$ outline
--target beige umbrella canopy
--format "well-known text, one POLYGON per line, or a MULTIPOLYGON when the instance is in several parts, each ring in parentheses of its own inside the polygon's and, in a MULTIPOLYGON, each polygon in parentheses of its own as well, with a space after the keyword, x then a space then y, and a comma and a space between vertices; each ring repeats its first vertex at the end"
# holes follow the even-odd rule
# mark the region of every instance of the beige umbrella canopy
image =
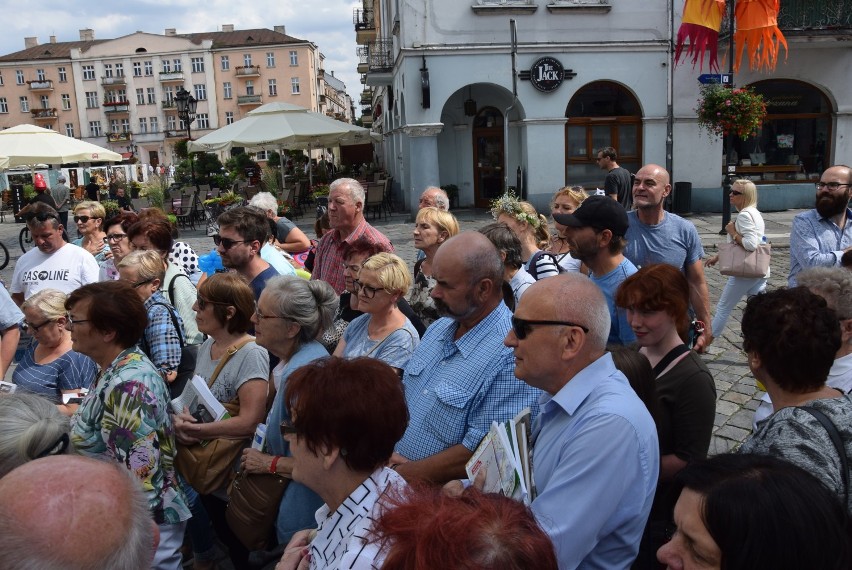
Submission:
MULTIPOLYGON (((63 135, 55 131, 28 124, 24 124, 0 131, 0 157, 5 157, 9 162, 3 167, 30 166, 36 164, 59 164, 81 162, 98 162, 103 161, 118 162, 124 159, 120 154, 93 144, 63 135)), ((0 158, 0 165, 4 162, 0 158)))

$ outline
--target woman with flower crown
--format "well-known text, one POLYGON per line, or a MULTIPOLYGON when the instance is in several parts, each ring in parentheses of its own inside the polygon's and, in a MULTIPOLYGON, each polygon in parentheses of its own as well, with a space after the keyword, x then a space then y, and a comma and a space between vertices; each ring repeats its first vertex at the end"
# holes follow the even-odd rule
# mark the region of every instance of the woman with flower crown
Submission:
POLYGON ((546 217, 538 213, 529 202, 521 201, 510 192, 492 202, 491 213, 495 220, 506 224, 515 234, 521 243, 522 259, 526 271, 537 280, 559 274, 560 270, 553 255, 543 250, 549 245, 550 239, 548 225, 546 217))

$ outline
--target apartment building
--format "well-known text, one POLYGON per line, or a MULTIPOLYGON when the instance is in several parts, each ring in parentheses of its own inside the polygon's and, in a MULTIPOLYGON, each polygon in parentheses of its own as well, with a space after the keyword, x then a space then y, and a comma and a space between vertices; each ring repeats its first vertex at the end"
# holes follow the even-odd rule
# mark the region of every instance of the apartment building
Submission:
POLYGON ((0 57, 0 129, 28 122, 92 142, 153 166, 176 162, 173 144, 186 136, 186 126, 178 118, 174 96, 183 87, 198 101, 195 121, 190 125, 193 139, 244 117, 251 110, 274 100, 292 103, 317 112, 327 112, 329 94, 322 65, 323 57, 315 43, 286 35, 284 25, 268 29, 235 30, 233 25, 223 25, 221 31, 179 35, 175 29, 166 29, 163 35, 139 31, 119 38, 98 40, 91 29, 80 30, 80 41, 58 42, 53 35, 45 45, 33 37, 25 39, 25 50, 0 57))

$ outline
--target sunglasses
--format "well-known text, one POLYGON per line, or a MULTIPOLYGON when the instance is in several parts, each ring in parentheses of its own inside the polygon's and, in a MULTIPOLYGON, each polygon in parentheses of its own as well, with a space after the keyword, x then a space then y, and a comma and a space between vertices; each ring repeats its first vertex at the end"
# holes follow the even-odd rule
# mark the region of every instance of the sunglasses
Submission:
POLYGON ((59 218, 55 214, 44 212, 36 214, 30 214, 26 215, 27 223, 33 219, 39 222, 44 222, 48 220, 53 219, 58 220, 59 218))
POLYGON ((293 425, 291 420, 285 420, 280 423, 280 432, 282 437, 293 436, 298 436, 298 431, 293 425))
POLYGON ((20 323, 19 327, 21 331, 27 332, 32 331, 33 333, 38 332, 41 328, 50 323, 54 321, 50 320, 47 320, 37 325, 31 323, 25 320, 20 323))
POLYGON ((730 191, 730 195, 738 196, 744 194, 740 191, 732 190, 730 191))
POLYGON ((228 306, 232 303, 213 301, 206 299, 199 295, 197 297, 197 303, 200 310, 205 310, 208 305, 213 305, 228 306))
POLYGON ((565 321, 541 320, 527 320, 512 316, 511 320, 512 328, 515 335, 519 340, 525 339, 531 331, 533 326, 560 326, 577 327, 588 333, 589 329, 582 325, 576 323, 565 321))
POLYGON ((154 278, 139 281, 131 284, 133 288, 137 288, 143 285, 150 283, 155 280, 154 279, 154 278))
POLYGON ((99 217, 82 215, 83 216, 76 216, 76 214, 73 218, 76 224, 77 223, 86 223, 91 219, 100 219, 99 217))
POLYGON ((224 238, 218 235, 214 235, 213 238, 214 243, 217 247, 221 245, 224 250, 229 250, 235 245, 239 243, 249 243, 248 240, 235 240, 228 238, 224 238))

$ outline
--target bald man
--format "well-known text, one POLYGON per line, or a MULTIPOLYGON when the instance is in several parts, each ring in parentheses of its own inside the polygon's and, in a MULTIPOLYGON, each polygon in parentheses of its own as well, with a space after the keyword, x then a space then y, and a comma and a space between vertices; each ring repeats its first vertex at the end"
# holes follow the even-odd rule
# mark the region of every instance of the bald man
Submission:
POLYGON ((629 227, 625 235, 627 245, 623 253, 637 268, 656 263, 667 263, 679 269, 685 274, 690 286, 690 303, 697 319, 704 323, 704 333, 696 340, 695 349, 703 353, 713 340, 709 294, 704 272, 703 258, 705 254, 697 231, 694 225, 678 215, 664 211, 664 201, 672 189, 668 172, 659 165, 649 164, 644 166, 636 173, 632 189, 634 210, 628 212, 629 227))
POLYGON ((39 569, 74 570, 92 569, 115 570, 142 570, 151 568, 159 536, 144 495, 137 481, 120 465, 77 456, 60 455, 34 460, 15 469, 0 480, 0 551, 2 555, 2 568, 9 570, 39 569))
POLYGON ((629 568, 635 558, 656 490, 660 458, 655 424, 651 416, 605 349, 611 321, 606 301, 598 286, 582 274, 568 273, 536 282, 524 293, 514 314, 512 330, 505 336, 505 344, 514 350, 516 376, 526 384, 544 392, 539 399, 540 414, 533 424, 533 474, 537 494, 530 505, 538 521, 555 545, 560 568, 629 568), (555 303, 554 299, 568 299, 572 302, 555 303))
POLYGON ((477 232, 465 232, 448 240, 438 249, 432 264, 432 275, 436 282, 431 294, 442 317, 429 327, 405 368, 403 380, 410 416, 409 425, 397 448, 391 463, 405 479, 419 478, 441 483, 466 476, 464 466, 494 421, 508 420, 528 405, 536 412, 535 404, 539 391, 515 380, 512 352, 501 343, 511 326, 511 313, 502 300, 503 264, 500 254, 488 238, 477 232))

